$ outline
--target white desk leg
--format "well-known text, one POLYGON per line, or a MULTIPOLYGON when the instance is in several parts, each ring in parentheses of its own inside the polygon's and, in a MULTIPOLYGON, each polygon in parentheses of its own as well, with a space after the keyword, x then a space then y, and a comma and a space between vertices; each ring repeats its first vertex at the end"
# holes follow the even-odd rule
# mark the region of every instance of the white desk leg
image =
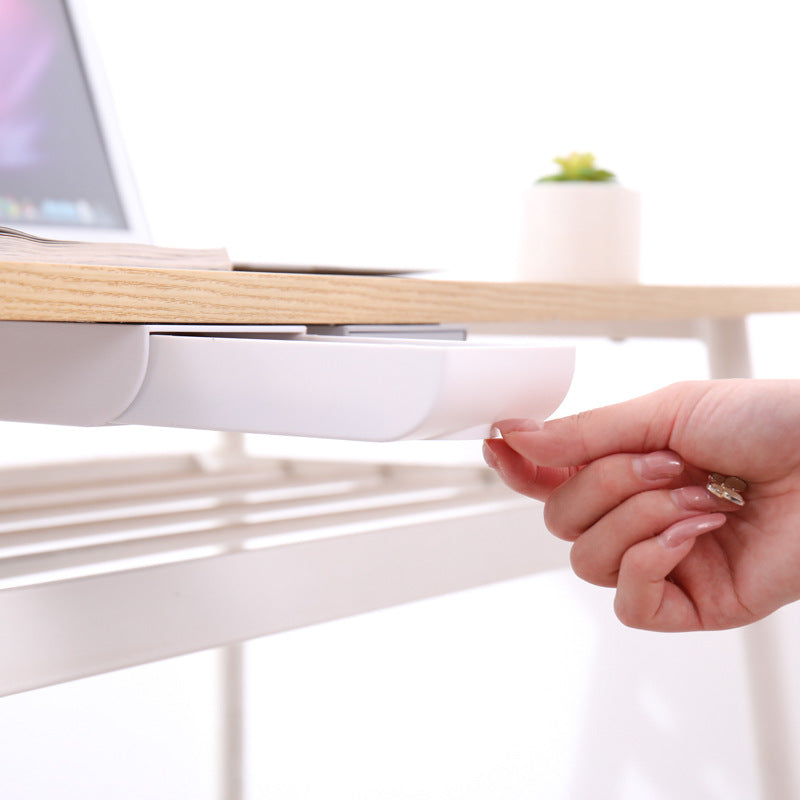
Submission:
MULTIPOLYGON (((768 618, 743 629, 742 634, 749 685, 762 800, 783 800, 800 796, 796 791, 794 770, 792 766, 795 755, 791 743, 791 726, 786 710, 787 695, 783 688, 780 653, 780 633, 777 619, 768 618)), ((708 348, 711 378, 747 378, 753 376, 745 318, 704 321, 704 339, 708 348)))
POLYGON ((786 709, 788 696, 784 689, 780 661, 780 633, 776 619, 767 618, 743 629, 743 640, 751 699, 753 723, 762 800, 785 800, 798 797, 795 776, 792 766, 795 755, 792 745, 790 721, 786 709))
POLYGON ((708 352, 710 374, 713 379, 734 378, 748 378, 752 376, 752 369, 747 329, 745 317, 731 319, 708 319, 702 321, 701 338, 705 341, 708 352))
POLYGON ((219 650, 221 694, 220 743, 220 800, 243 800, 244 793, 244 644, 232 644, 219 650))
MULTIPOLYGON (((244 678, 245 644, 235 643, 219 649, 219 697, 220 715, 219 786, 220 800, 244 800, 244 678)), ((247 458, 244 435, 237 433, 221 433, 216 455, 223 464, 247 458)))

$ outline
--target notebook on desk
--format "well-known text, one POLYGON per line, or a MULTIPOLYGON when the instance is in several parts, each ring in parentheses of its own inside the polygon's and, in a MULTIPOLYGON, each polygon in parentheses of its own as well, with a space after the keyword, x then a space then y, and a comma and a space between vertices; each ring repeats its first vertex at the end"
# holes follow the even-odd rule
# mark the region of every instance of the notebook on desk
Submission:
MULTIPOLYGON (((93 39, 79 0, 0 0, 0 225, 49 239, 91 242, 150 243, 150 235, 93 39)), ((251 263, 235 263, 232 268, 250 271, 315 273, 319 274, 394 275, 421 271, 365 266, 251 263)))

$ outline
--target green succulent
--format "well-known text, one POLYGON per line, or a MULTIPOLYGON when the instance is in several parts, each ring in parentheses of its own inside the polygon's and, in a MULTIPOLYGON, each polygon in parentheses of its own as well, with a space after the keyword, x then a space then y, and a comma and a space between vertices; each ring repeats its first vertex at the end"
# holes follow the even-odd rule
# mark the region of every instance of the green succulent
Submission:
POLYGON ((572 152, 569 156, 555 158, 554 162, 561 166, 561 172, 554 175, 546 176, 539 179, 538 183, 547 182, 582 181, 601 182, 615 181, 616 176, 607 170, 599 169, 595 166, 595 158, 593 154, 572 152))

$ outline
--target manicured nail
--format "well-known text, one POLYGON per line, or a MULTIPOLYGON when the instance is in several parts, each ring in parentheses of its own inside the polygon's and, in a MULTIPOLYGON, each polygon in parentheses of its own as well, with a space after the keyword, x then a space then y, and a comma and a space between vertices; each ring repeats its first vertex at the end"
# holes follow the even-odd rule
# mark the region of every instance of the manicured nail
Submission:
POLYGON ((706 488, 699 486, 686 486, 673 490, 671 493, 674 503, 680 508, 691 511, 711 511, 720 507, 720 502, 710 494, 706 488))
POLYGON ((491 468, 496 470, 498 467, 498 459, 491 447, 488 441, 484 440, 482 452, 485 462, 491 468))
POLYGON ((510 419, 501 421, 496 423, 495 427, 501 435, 505 436, 506 434, 520 432, 532 432, 542 430, 542 425, 534 420, 528 419, 510 419))
POLYGON ((688 541, 697 537, 702 534, 715 530, 725 524, 727 518, 722 512, 680 521, 658 535, 658 540, 667 549, 676 548, 688 541))
POLYGON ((633 462, 633 468, 640 477, 645 480, 660 480, 679 476, 683 471, 684 465, 681 459, 674 453, 667 451, 660 451, 637 457, 633 462))

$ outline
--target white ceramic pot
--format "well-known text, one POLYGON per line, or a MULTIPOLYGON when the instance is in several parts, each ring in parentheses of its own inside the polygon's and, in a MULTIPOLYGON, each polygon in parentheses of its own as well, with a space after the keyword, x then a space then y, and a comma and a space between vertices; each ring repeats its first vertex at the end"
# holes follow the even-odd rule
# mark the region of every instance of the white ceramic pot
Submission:
POLYGON ((533 185, 526 197, 518 275, 520 280, 534 281, 598 283, 628 283, 637 281, 639 274, 641 215, 641 200, 638 192, 613 183, 589 182, 556 182, 533 185))

